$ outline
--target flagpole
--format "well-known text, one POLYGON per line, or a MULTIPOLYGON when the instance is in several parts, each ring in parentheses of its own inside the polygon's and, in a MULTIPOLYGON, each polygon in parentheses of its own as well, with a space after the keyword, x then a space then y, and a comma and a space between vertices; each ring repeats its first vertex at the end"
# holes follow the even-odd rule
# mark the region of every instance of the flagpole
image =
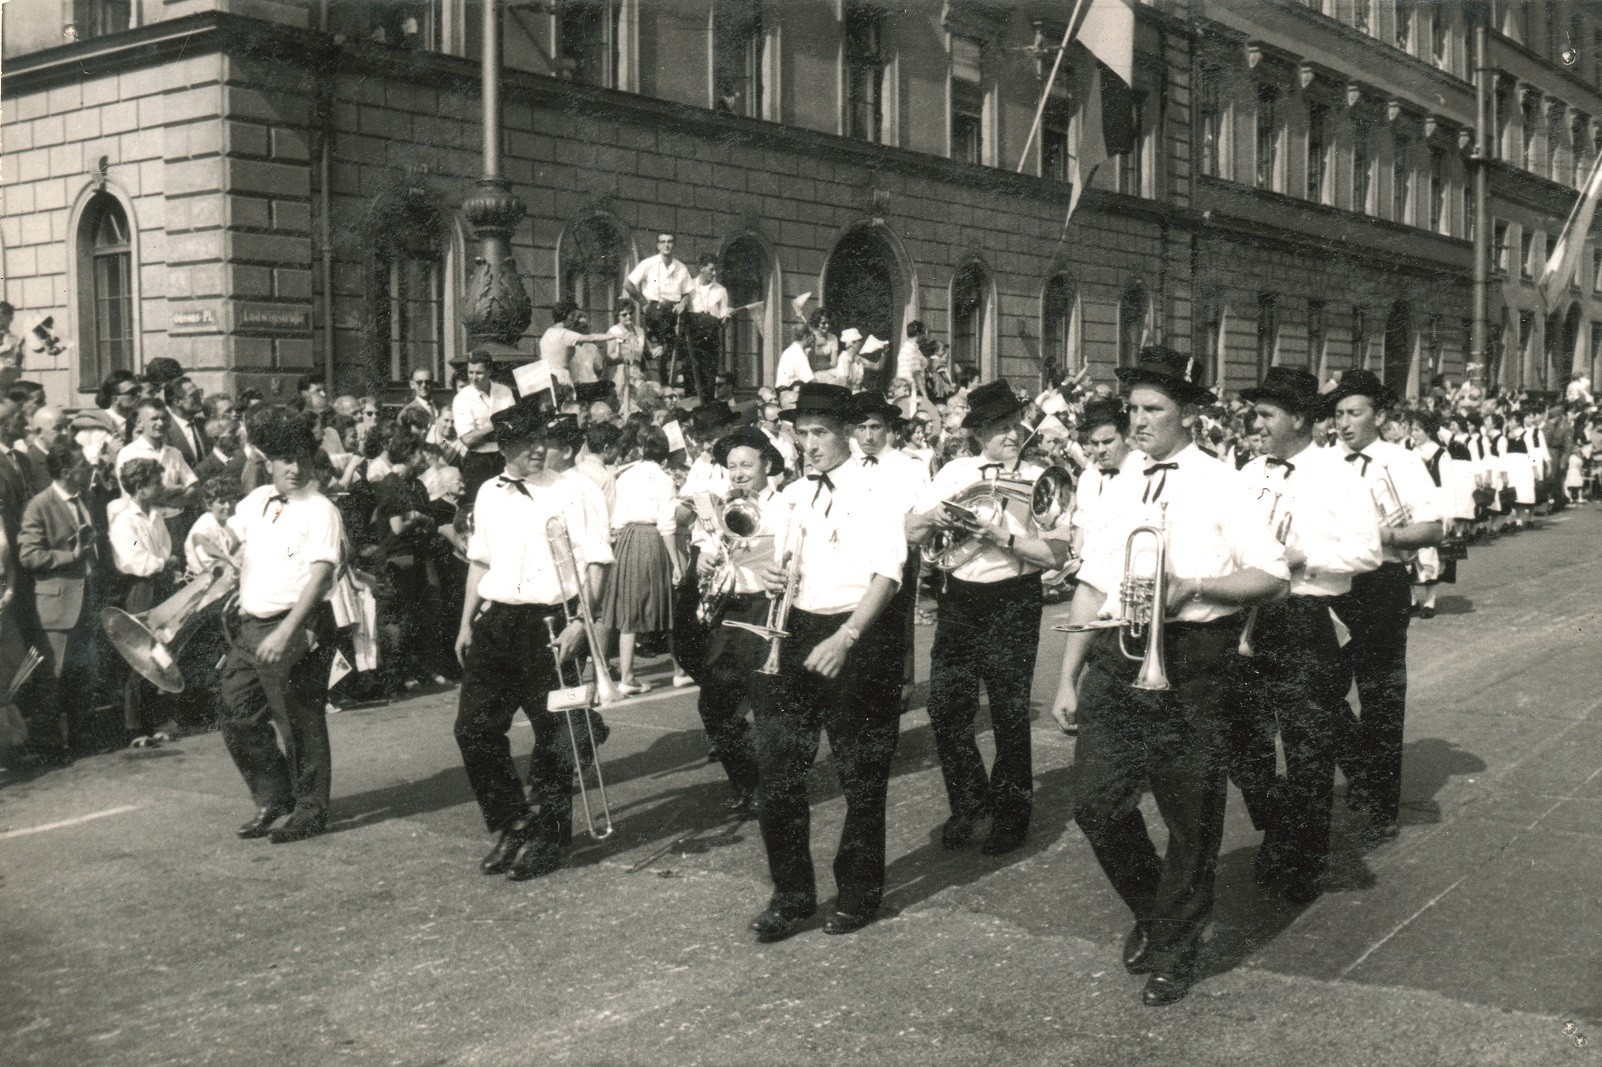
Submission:
POLYGON ((1048 102, 1065 53, 1077 33, 1087 11, 1087 0, 1075 0, 1075 4, 1035 112, 1033 121, 1016 172, 1023 173, 1037 134, 1042 122, 1044 110, 1048 102))

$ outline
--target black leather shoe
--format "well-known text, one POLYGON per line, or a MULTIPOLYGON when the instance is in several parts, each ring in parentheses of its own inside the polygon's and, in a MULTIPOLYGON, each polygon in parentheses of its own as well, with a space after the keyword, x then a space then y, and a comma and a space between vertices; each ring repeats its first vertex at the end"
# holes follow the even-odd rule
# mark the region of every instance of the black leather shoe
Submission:
POLYGON ((772 943, 784 940, 800 930, 804 922, 816 913, 816 905, 805 909, 793 910, 770 906, 756 917, 749 925, 749 929, 756 934, 759 943, 772 943))
POLYGON ((1028 833, 1028 824, 1020 826, 1006 826, 999 823, 993 825, 991 831, 980 850, 983 854, 993 856, 1005 855, 1018 849, 1026 842, 1028 833))
POLYGON ((507 877, 512 881, 525 881, 552 873, 561 868, 562 856, 561 848, 552 842, 536 841, 525 846, 509 870, 507 877))
POLYGON ((1148 973, 1152 966, 1151 950, 1145 928, 1137 922, 1124 941, 1122 956, 1122 962, 1128 972, 1134 974, 1148 973))
POLYGON ((513 822, 502 831, 495 844, 482 860, 480 866, 481 872, 486 875, 502 874, 511 868, 523 846, 529 839, 533 830, 532 818, 525 816, 513 822))
POLYGON ((258 809, 253 819, 240 827, 236 832, 241 839, 258 839, 266 837, 271 833, 273 824, 291 813, 293 807, 286 805, 269 805, 258 809))
POLYGON ((1279 883, 1276 888, 1277 895, 1288 903, 1298 906, 1309 905, 1321 895, 1322 890, 1316 877, 1288 874, 1279 883))
POLYGON ((872 922, 877 917, 877 908, 857 913, 835 910, 828 915, 823 926, 823 933, 830 935, 843 935, 856 932, 872 922))
POLYGON ((276 844, 293 843, 320 835, 326 831, 327 823, 325 818, 319 817, 311 819, 299 820, 291 818, 281 826, 272 830, 269 835, 271 843, 276 844))
POLYGON ((1184 998, 1190 991, 1193 981, 1193 975, 1187 971, 1165 971, 1152 974, 1148 980, 1142 994, 1142 1002, 1149 1007, 1158 1007, 1173 1004, 1184 998))
POLYGON ((1399 836, 1399 826, 1396 820, 1382 821, 1376 818, 1368 829, 1368 834, 1373 840, 1382 842, 1392 840, 1399 836))
POLYGON ((724 809, 730 814, 746 820, 756 817, 757 813, 757 802, 754 793, 740 792, 724 803, 724 809))
POLYGON ((971 842, 981 815, 954 815, 946 821, 941 830, 940 838, 942 848, 949 851, 958 849, 971 842))

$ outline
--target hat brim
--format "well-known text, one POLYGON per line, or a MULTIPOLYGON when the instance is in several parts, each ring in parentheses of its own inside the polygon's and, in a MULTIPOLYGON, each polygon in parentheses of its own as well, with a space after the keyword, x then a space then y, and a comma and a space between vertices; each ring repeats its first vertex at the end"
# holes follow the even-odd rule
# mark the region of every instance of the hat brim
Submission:
POLYGON ((1156 387, 1173 397, 1176 401, 1186 404, 1210 404, 1216 402, 1216 396, 1212 391, 1190 383, 1171 375, 1154 372, 1144 367, 1121 367, 1115 369, 1116 377, 1126 386, 1148 385, 1156 387))
POLYGON ((798 407, 780 411, 780 420, 793 423, 801 417, 813 417, 837 419, 846 425, 854 425, 855 412, 832 408, 798 407))
POLYGON ((1312 410, 1315 417, 1319 419, 1325 419, 1333 416, 1335 408, 1342 400, 1355 396, 1361 396, 1370 399, 1379 410, 1393 408, 1398 402, 1397 394, 1387 386, 1379 390, 1359 389, 1348 389, 1338 385, 1333 391, 1321 394, 1316 405, 1312 410))
POLYGON ((1018 401, 1009 408, 1001 408, 969 409, 960 426, 968 430, 976 429, 982 426, 1019 418, 1025 410, 1025 405, 1018 401))
POLYGON ((1318 408, 1318 396, 1306 397, 1289 392, 1266 387, 1254 387, 1241 390, 1239 394, 1242 400, 1252 404, 1263 402, 1277 405, 1289 412, 1297 414, 1307 414, 1318 408))

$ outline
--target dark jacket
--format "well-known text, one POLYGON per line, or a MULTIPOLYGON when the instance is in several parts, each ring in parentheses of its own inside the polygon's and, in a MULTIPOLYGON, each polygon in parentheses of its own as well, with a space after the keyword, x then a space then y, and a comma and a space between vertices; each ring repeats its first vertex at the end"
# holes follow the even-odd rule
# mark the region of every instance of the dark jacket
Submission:
POLYGON ((32 497, 24 511, 19 538, 19 560, 22 568, 31 575, 36 610, 40 625, 47 630, 69 630, 76 626, 83 608, 86 584, 91 578, 92 560, 97 549, 98 533, 93 527, 84 528, 73 508, 51 488, 32 497))

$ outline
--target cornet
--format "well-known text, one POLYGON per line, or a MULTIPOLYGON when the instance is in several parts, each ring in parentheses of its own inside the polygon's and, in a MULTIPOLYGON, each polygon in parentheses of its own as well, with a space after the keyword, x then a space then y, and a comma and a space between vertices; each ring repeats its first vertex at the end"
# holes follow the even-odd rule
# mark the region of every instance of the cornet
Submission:
POLYGON ((1126 540, 1124 573, 1120 586, 1120 617, 1083 624, 1053 626, 1056 631, 1069 633, 1119 628, 1119 649, 1125 657, 1142 663, 1131 687, 1151 691, 1169 691, 1172 687, 1166 674, 1165 651, 1165 626, 1175 619, 1166 618, 1167 585, 1167 549, 1164 523, 1160 520, 1158 525, 1141 525, 1132 530, 1126 540), (1140 540, 1148 538, 1152 541, 1155 552, 1155 568, 1150 576, 1134 574, 1133 563, 1140 540), (1130 643, 1139 641, 1146 641, 1143 651, 1131 651, 1130 643))
POLYGON ((785 584, 782 593, 777 596, 770 594, 769 614, 765 625, 758 625, 736 620, 724 620, 723 626, 746 630, 760 635, 769 642, 768 656, 757 672, 771 677, 779 674, 783 640, 790 636, 786 628, 792 603, 799 586, 800 574, 800 557, 806 534, 805 525, 797 516, 797 509, 792 505, 786 528, 785 546, 781 561, 786 570, 785 584))

